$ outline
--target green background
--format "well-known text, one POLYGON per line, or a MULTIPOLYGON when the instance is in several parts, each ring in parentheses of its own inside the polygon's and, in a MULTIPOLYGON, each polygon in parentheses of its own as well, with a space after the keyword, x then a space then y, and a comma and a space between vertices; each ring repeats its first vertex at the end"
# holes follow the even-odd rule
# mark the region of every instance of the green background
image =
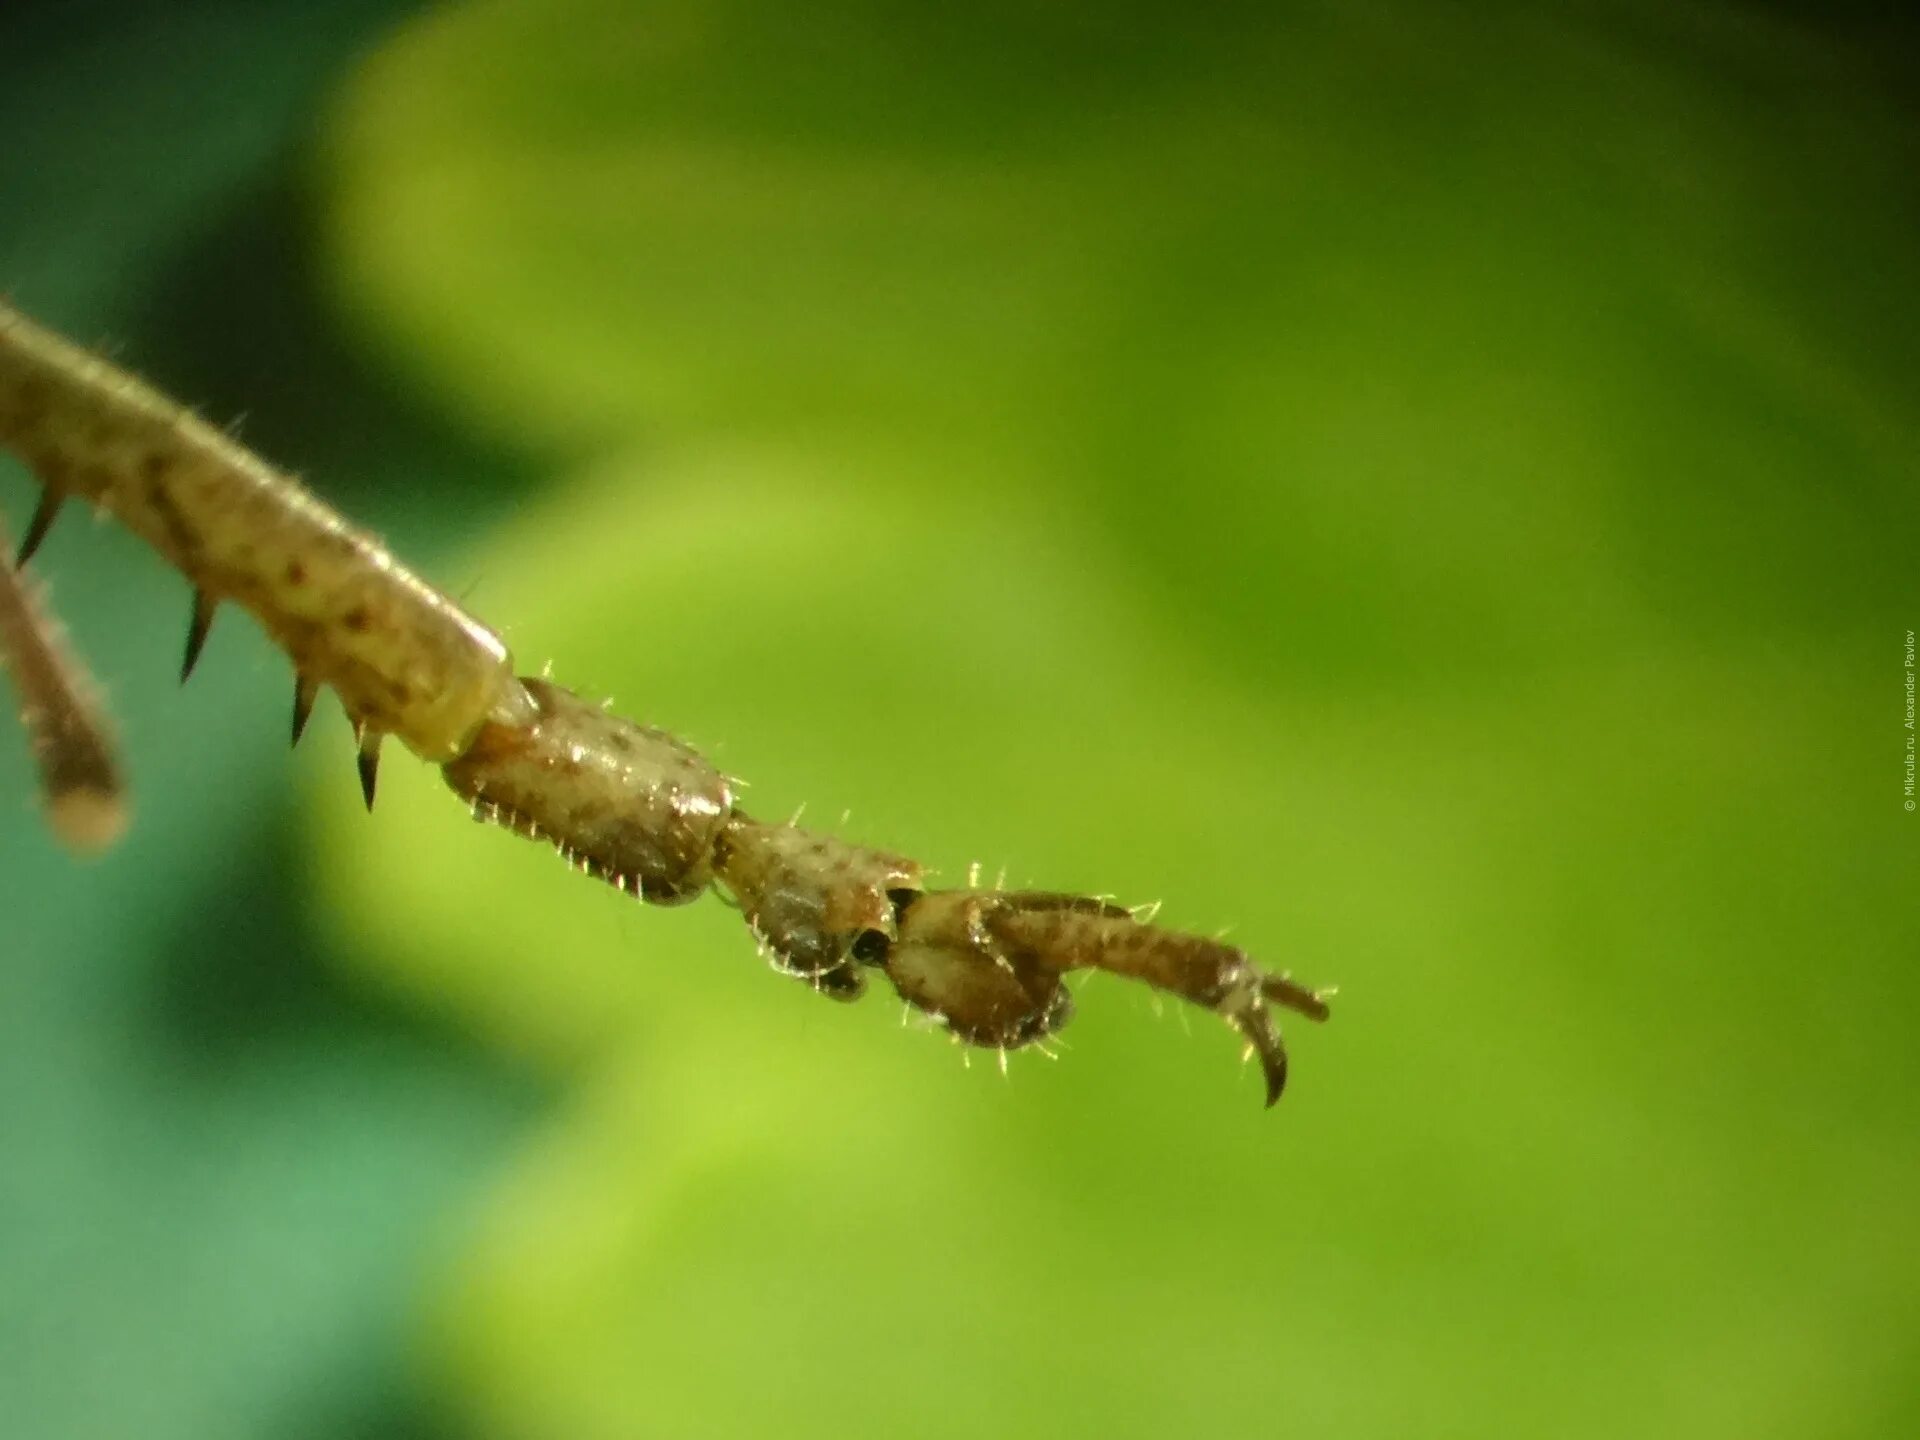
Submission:
MULTIPOLYGON (((836 1008, 769 974, 724 906, 644 910, 462 812, 397 746, 365 817, 336 711, 286 758, 287 668, 241 616, 225 617, 190 688, 174 689, 184 588, 126 535, 68 520, 36 564, 119 714, 140 810, 125 847, 90 868, 57 854, 31 816, 24 746, 1 747, 0 1204, 0 1414, 30 1436, 1056 1434, 1888 1436, 1920 1430, 1915 817, 1902 809, 1904 635, 1918 625, 1920 119, 1896 88, 1914 37, 1896 26, 1758 6, 927 7, 494 0, 425 12, 364 5, 16 5, 0 28, 0 281, 24 309, 117 353, 293 469, 505 632, 521 661, 691 738, 752 783, 748 804, 1008 881, 1146 899, 1342 995, 1329 1027, 1291 1026, 1294 1086, 1271 1114, 1218 1023, 1095 977, 1059 1060, 971 1065, 880 998, 836 1008)), ((17 530, 31 489, 7 466, 0 501, 17 530)))

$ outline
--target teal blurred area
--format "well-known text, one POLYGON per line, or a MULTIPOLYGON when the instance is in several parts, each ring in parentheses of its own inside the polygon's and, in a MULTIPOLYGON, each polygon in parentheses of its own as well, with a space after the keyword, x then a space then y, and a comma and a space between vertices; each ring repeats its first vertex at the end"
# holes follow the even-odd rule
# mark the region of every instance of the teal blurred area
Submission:
MULTIPOLYGON (((496 1166, 537 1108, 540 1089, 440 1031, 363 1000, 329 976, 312 939, 292 832, 286 667, 244 618, 224 616, 191 688, 175 680, 188 598, 182 583, 128 536, 71 514, 48 540, 37 565, 76 646, 107 688, 132 774, 136 823, 123 848, 99 864, 79 865, 54 848, 34 813, 24 744, 0 747, 0 1432, 25 1437, 432 1434, 437 1426, 405 1363, 420 1286, 442 1261, 469 1190, 496 1166)), ((8 5, 0 25, 0 288, 29 313, 122 355, 268 452, 327 473, 340 500, 427 555, 482 519, 488 486, 511 491, 516 473, 414 418, 344 352, 315 303, 300 179, 318 102, 403 8, 386 4, 72 4, 8 5), (461 510, 425 498, 413 478, 444 466, 477 477, 461 510)), ((0 502, 17 536, 32 503, 32 484, 10 457, 0 463, 0 502)), ((352 786, 343 723, 314 725, 352 786)))
MULTIPOLYGON (((787 1056, 790 995, 728 956, 746 944, 720 907, 609 919, 590 894, 547 954, 484 904, 546 909, 546 879, 469 870, 454 808, 296 820, 284 665, 243 619, 224 618, 190 688, 175 686, 184 586, 124 534, 67 520, 36 565, 120 717, 139 813, 125 848, 88 868, 57 854, 31 815, 24 747, 0 746, 0 1298, 0 1416, 25 1436, 723 1434, 1282 1430, 1313 1435, 1909 1436, 1920 1432, 1918 861, 1906 687, 1920 608, 1920 135, 1913 22, 1873 8, 1719 4, 924 7, 503 0, 425 8, 364 4, 24 5, 0 24, 0 284, 29 313, 115 350, 315 485, 452 588, 731 746, 782 803, 813 798, 952 866, 964 834, 1049 862, 1028 880, 1163 896, 1344 991, 1333 1024, 1298 1036, 1295 1092, 1256 1129, 1203 1016, 1191 1041, 1090 987, 1072 1054, 990 1102, 872 1012, 805 1022, 797 1071, 740 1063, 730 1026, 787 1056), (638 965, 631 995, 573 951, 657 956, 672 933, 700 965, 638 965), (596 1037, 571 1086, 527 1063, 550 1035, 596 1037)), ((331 713, 309 739, 355 807, 344 725, 331 713)), ((17 531, 32 489, 2 465, 0 505, 17 531)))

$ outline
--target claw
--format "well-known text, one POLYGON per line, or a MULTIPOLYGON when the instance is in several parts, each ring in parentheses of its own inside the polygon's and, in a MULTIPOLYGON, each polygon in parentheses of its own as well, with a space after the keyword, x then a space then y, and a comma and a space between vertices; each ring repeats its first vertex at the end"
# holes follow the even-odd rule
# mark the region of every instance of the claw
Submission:
POLYGON ((1267 1107, 1272 1107, 1284 1092, 1288 1071, 1288 1060, 1282 1039, 1267 1009, 1262 1005, 1228 1018, 1228 1023, 1245 1038, 1252 1052, 1259 1058, 1265 1082, 1267 1107))
POLYGON ((1325 997, 1333 992, 1329 989, 1322 991, 1309 990, 1284 975, 1262 975, 1259 988, 1263 997, 1316 1021, 1326 1021, 1331 1014, 1325 997))

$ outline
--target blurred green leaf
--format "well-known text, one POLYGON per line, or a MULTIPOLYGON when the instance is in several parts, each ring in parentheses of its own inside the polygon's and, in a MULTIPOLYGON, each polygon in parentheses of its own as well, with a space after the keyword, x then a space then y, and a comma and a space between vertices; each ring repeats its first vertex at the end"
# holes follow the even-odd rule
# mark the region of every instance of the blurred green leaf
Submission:
POLYGON ((521 658, 705 745, 771 816, 796 807, 957 873, 976 856, 1026 882, 1145 898, 1347 990, 1333 1025, 1298 1037, 1295 1091, 1265 1118, 1205 1016, 1190 1043, 1140 996, 1092 982, 1059 1066, 1022 1056, 1008 1088, 862 1006, 841 1011, 765 976, 724 908, 643 913, 495 832, 454 835, 432 776, 402 780, 372 831, 331 775, 317 811, 331 911, 375 975, 580 1078, 575 1104, 507 1191, 445 1300, 440 1354, 489 1434, 1248 1432, 1276 1423, 1314 1435, 1900 1434, 1913 1405, 1911 1054, 1914 823, 1899 809, 1901 635, 1912 624, 1911 557, 1889 538, 1916 479, 1909 334, 1858 299, 1862 276, 1912 275, 1914 129, 1851 55, 1753 13, 1322 7, 1273 15, 717 7, 494 3, 438 12, 372 60, 339 112, 330 158, 332 254, 353 312, 461 414, 575 466, 578 480, 474 557, 473 605, 504 622, 521 658))

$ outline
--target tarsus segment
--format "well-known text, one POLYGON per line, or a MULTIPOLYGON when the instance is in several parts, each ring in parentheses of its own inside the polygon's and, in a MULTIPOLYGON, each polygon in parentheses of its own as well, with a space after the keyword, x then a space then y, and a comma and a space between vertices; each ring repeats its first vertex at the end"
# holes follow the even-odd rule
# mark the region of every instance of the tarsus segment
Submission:
POLYGON ((687 744, 664 732, 634 724, 544 679, 522 678, 537 711, 530 724, 484 726, 467 752, 443 769, 450 786, 471 803, 476 817, 549 842, 573 863, 624 890, 664 905, 684 902, 715 884, 733 899, 774 967, 836 998, 853 999, 864 990, 864 970, 880 970, 906 1002, 937 1019, 964 1043, 1003 1050, 1021 1048, 1058 1030, 1073 1013, 1064 975, 1093 968, 1137 980, 1215 1012, 1240 1033, 1262 1064, 1268 1105, 1279 1098, 1287 1078, 1287 1054, 1271 1012, 1275 1004, 1321 1021, 1329 1012, 1321 996, 1259 967, 1237 947, 1143 922, 1133 911, 1099 899, 1045 892, 925 888, 923 868, 910 859, 791 825, 767 825, 736 808, 731 783, 687 744))

